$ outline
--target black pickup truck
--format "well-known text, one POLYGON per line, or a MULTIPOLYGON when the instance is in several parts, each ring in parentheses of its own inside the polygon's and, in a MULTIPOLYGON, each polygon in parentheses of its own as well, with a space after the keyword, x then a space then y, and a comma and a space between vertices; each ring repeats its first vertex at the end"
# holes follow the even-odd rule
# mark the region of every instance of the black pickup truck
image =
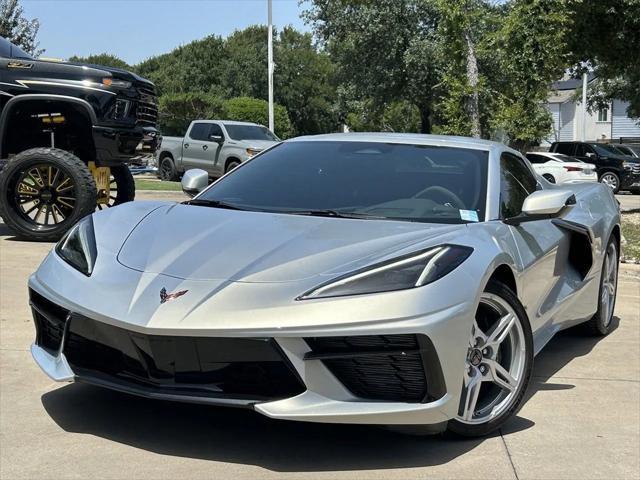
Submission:
POLYGON ((615 194, 620 190, 628 190, 634 193, 640 193, 640 162, 637 158, 627 155, 614 145, 590 142, 565 141, 567 142, 554 142, 548 151, 571 156, 588 163, 595 164, 599 181, 611 187, 615 194))
POLYGON ((134 181, 126 164, 141 148, 153 153, 158 136, 157 125, 157 101, 154 84, 134 73, 109 67, 34 59, 15 45, 0 36, 0 169, 0 215, 8 227, 21 237, 39 240, 56 240, 81 218, 95 210, 133 200, 135 193, 134 181))

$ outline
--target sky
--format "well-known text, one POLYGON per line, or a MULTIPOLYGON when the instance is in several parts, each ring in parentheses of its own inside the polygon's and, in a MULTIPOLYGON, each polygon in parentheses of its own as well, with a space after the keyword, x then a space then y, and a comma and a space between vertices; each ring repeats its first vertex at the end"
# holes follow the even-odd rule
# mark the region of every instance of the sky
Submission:
MULTIPOLYGON (((38 18, 41 24, 38 36, 40 47, 45 49, 43 56, 66 59, 74 55, 84 56, 101 53, 111 53, 134 65, 151 56, 168 52, 177 46, 212 34, 226 36, 236 30, 254 24, 267 24, 267 0, 20 0, 26 18, 38 18)), ((303 7, 299 6, 298 0, 273 0, 273 22, 276 27, 291 25, 301 30, 311 30, 300 18, 303 7)))

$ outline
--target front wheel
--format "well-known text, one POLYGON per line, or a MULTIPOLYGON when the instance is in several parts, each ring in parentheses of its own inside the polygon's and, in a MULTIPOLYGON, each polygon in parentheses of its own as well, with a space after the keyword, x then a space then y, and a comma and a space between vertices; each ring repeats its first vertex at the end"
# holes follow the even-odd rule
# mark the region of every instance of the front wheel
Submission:
POLYGON ((613 191, 613 193, 618 193, 620 186, 620 180, 617 174, 610 172, 606 172, 601 175, 599 181, 602 183, 610 187, 613 191))
POLYGON ((448 430, 459 435, 473 437, 486 435, 499 428, 518 411, 521 406, 530 380, 533 364, 533 343, 531 330, 525 310, 515 294, 504 284, 494 282, 489 284, 482 294, 479 305, 471 331, 463 376, 463 383, 458 416, 449 422, 448 430))
POLYGON ((56 241, 72 226, 83 217, 92 213, 96 207, 96 185, 89 169, 79 158, 69 152, 52 148, 35 148, 21 152, 9 161, 0 174, 0 214, 6 223, 18 236, 29 240, 56 241))

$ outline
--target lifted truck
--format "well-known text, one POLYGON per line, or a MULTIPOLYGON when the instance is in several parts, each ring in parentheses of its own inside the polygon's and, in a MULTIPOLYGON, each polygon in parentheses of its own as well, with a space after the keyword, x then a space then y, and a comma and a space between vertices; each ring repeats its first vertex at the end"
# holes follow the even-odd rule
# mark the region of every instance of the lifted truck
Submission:
POLYGON ((109 67, 39 60, 33 58, 5 39, 0 37, 0 160, 0 201, 0 215, 8 227, 19 236, 27 239, 53 241, 58 239, 80 219, 96 210, 120 204, 135 199, 135 184, 126 164, 135 154, 142 141, 143 149, 154 153, 157 140, 157 102, 154 84, 132 73, 109 67))

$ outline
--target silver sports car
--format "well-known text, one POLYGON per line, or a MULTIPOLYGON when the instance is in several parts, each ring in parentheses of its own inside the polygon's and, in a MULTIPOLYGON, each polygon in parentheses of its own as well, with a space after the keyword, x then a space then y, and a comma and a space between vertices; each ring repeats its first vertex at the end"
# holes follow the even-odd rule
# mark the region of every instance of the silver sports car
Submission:
POLYGON ((37 334, 31 350, 36 361, 54 381, 83 382, 146 397, 250 408, 272 418, 316 422, 374 424, 427 432, 451 431, 466 436, 484 435, 500 427, 520 408, 530 379, 534 357, 558 331, 581 323, 594 334, 606 335, 611 328, 616 292, 620 237, 620 211, 610 189, 595 182, 558 187, 537 176, 521 154, 498 143, 458 137, 393 134, 336 134, 292 139, 272 147, 207 187, 207 172, 191 170, 183 177, 183 189, 196 197, 183 203, 135 202, 97 213, 81 221, 62 239, 28 281, 37 334))

